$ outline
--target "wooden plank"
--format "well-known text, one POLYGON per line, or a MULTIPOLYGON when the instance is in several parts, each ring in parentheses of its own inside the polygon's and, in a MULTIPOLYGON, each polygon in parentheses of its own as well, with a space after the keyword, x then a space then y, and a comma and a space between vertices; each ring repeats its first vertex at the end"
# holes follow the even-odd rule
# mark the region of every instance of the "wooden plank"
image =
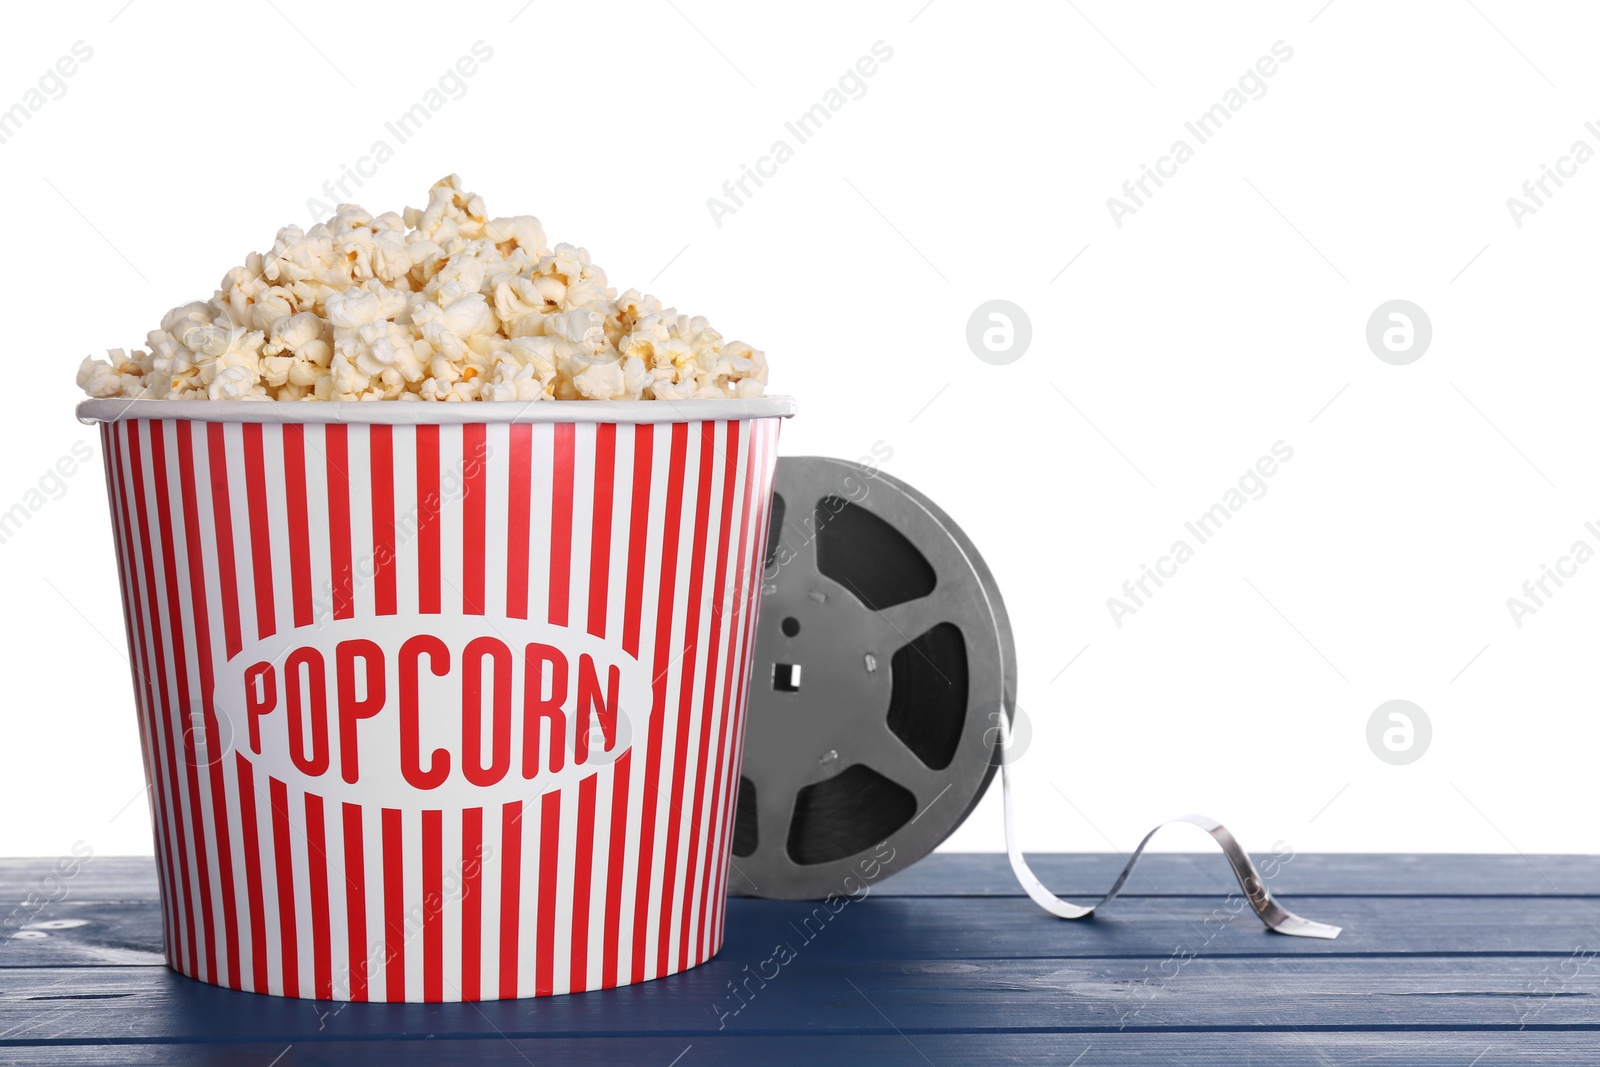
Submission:
POLYGON ((0 858, 0 904, 9 905, 0 910, 1 917, 23 902, 69 899, 86 900, 157 900, 159 892, 154 859, 148 856, 94 856, 86 859, 64 858, 0 858))
POLYGON ((221 1063, 251 1067, 387 1067, 419 1061, 449 1067, 527 1067, 532 1064, 602 1063, 692 1067, 781 1067, 823 1064, 958 1064, 976 1067, 1032 1067, 1039 1064, 1079 1067, 1183 1064, 1187 1067, 1321 1067, 1357 1063, 1389 1063, 1420 1067, 1501 1067, 1565 1067, 1594 1060, 1594 1034, 1469 1032, 1381 1033, 1206 1032, 1189 1034, 1133 1033, 1082 1035, 1034 1034, 937 1034, 906 1039, 896 1035, 790 1035, 780 1040, 725 1035, 678 1038, 515 1038, 342 1041, 313 1044, 266 1043, 24 1046, 8 1050, 24 1062, 49 1067, 206 1067, 221 1063))
MULTIPOLYGON (((1344 933, 1334 941, 1290 938, 1268 933, 1237 897, 1120 898, 1091 920, 1057 921, 1023 898, 873 897, 840 905, 837 914, 817 902, 730 900, 724 957, 753 963, 766 958, 777 944, 812 945, 839 959, 944 958, 1082 959, 1108 956, 1162 960, 1181 947, 1213 956, 1323 956, 1503 953, 1565 955, 1576 946, 1600 944, 1600 903, 1584 898, 1532 898, 1514 903, 1492 898, 1320 897, 1287 898, 1287 903, 1304 915, 1344 926, 1344 933)), ((154 903, 89 903, 68 901, 41 909, 35 923, 70 923, 0 940, 0 968, 160 962, 160 908, 154 903)))
POLYGON ((0 938, 0 967, 162 965, 161 932, 162 912, 158 901, 120 902, 83 902, 68 900, 30 911, 26 922, 0 938))
POLYGON ((1055 961, 841 960, 805 953, 785 965, 753 966, 723 959, 663 981, 569 997, 475 1004, 335 1005, 244 994, 193 983, 160 968, 57 968, 0 972, 0 1045, 53 1042, 245 1041, 293 1043, 388 1038, 424 1033, 433 1037, 634 1035, 638 1036, 808 1033, 925 1034, 996 1031, 1100 1034, 1130 1031, 1269 1030, 1312 1032, 1366 1030, 1586 1030, 1600 1048, 1600 965, 1570 965, 1544 957, 1364 960, 1195 958, 1165 969, 1137 960, 1055 961))
MULTIPOLYGON (((1600 896, 1600 863, 1595 857, 1572 855, 1430 855, 1304 854, 1282 864, 1268 882, 1274 892, 1286 894, 1425 895, 1600 896)), ((0 859, 0 904, 14 905, 29 899, 156 900, 159 890, 151 857, 95 857, 80 863, 74 877, 62 879, 57 868, 61 860, 46 858, 0 859)), ((1002 853, 936 853, 874 887, 878 895, 1016 896, 1021 894, 1002 853)), ((1236 886, 1220 852, 1194 853, 1154 853, 1143 858, 1126 891, 1130 896, 1226 893, 1236 886)), ((1124 858, 1109 853, 1040 854, 1029 858, 1039 876, 1057 892, 1093 899, 1103 893, 1120 870, 1124 858)))
MULTIPOLYGON (((1526 896, 1576 895, 1600 896, 1600 863, 1595 856, 1567 855, 1353 854, 1300 854, 1278 864, 1266 882, 1275 894, 1359 895, 1526 896)), ((1022 896, 1003 853, 936 853, 874 887, 882 895, 1022 896)), ((1123 893, 1134 896, 1226 893, 1238 887, 1220 850, 1200 853, 1154 853, 1143 856, 1123 893)), ((1042 853, 1028 858, 1035 872, 1053 891, 1086 904, 1100 897, 1120 873, 1126 857, 1108 853, 1042 853)), ((1265 871, 1270 853, 1255 856, 1265 871)), ((1173 833, 1181 841, 1181 828, 1174 828, 1173 833)))
POLYGON ((1338 940, 1290 938, 1268 933, 1237 897, 1232 898, 1120 898, 1089 920, 1065 921, 1051 918, 1025 898, 872 898, 850 906, 825 925, 826 908, 804 902, 730 902, 729 947, 796 937, 796 926, 812 932, 842 956, 882 958, 932 956, 957 959, 967 957, 1061 958, 1105 956, 1163 957, 1179 946, 1202 947, 1207 955, 1325 956, 1383 954, 1563 953, 1600 942, 1600 904, 1585 898, 1529 898, 1513 903, 1494 898, 1288 897, 1285 904, 1304 916, 1345 928, 1338 940))

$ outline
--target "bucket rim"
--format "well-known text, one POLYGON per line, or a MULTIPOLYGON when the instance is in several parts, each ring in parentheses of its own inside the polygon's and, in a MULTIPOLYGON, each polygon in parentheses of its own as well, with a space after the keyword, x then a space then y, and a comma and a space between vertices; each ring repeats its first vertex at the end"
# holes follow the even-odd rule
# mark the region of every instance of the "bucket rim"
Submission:
POLYGON ((76 406, 77 420, 87 425, 149 419, 179 419, 198 422, 277 424, 455 425, 468 424, 595 423, 679 423, 792 417, 798 408, 794 397, 780 395, 749 399, 602 401, 579 400, 477 401, 458 403, 381 401, 315 402, 90 398, 76 406))

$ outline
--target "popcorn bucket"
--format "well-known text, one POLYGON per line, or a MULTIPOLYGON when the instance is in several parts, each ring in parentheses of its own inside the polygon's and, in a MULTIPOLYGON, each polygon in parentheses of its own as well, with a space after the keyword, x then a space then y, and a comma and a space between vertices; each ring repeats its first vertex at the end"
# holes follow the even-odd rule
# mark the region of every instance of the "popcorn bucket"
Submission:
POLYGON ((450 1001, 541 996, 643 982, 703 963, 720 949, 734 807, 778 430, 790 399, 720 401, 298 404, 93 399, 78 406, 79 418, 100 423, 162 892, 166 959, 181 974, 234 989, 325 1000, 450 1001))

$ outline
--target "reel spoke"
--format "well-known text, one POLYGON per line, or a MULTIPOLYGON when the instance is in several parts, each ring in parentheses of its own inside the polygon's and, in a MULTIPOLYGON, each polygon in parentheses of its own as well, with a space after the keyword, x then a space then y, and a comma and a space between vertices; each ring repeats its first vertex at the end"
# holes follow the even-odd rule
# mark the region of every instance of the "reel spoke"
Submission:
POLYGON ((952 593, 941 588, 926 596, 870 613, 881 632, 882 645, 890 649, 896 649, 906 646, 941 623, 949 622, 963 613, 950 611, 952 593))
POLYGON ((757 808, 758 846, 752 858, 760 866, 767 866, 762 861, 782 863, 786 862, 785 850, 795 807, 798 790, 785 791, 774 791, 769 795, 765 792, 760 793, 757 808))
POLYGON ((950 784, 917 757, 906 744, 885 726, 866 735, 856 753, 857 759, 893 782, 910 791, 917 798, 919 810, 934 801, 950 784))

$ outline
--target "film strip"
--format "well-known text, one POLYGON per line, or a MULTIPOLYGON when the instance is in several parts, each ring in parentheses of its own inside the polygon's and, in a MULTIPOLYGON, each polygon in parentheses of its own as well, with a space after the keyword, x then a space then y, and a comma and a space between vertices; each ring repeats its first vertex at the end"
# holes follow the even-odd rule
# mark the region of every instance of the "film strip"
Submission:
MULTIPOLYGON (((1086 918, 1121 891, 1155 829, 1141 842, 1111 890, 1092 907, 1073 905, 1052 894, 1032 872, 1016 843, 1009 762, 1016 677, 1014 645, 1000 590, 969 537, 931 500, 900 480, 858 463, 819 457, 785 457, 778 462, 735 826, 732 891, 782 900, 820 898, 901 870, 930 853, 968 817, 999 767, 1003 767, 1006 842, 1013 871, 1029 897, 1057 918, 1086 918)), ((1340 929, 1297 917, 1271 898, 1249 857, 1223 825, 1201 815, 1178 819, 1204 828, 1222 848, 1252 908, 1268 928, 1292 936, 1335 938, 1340 929)))

